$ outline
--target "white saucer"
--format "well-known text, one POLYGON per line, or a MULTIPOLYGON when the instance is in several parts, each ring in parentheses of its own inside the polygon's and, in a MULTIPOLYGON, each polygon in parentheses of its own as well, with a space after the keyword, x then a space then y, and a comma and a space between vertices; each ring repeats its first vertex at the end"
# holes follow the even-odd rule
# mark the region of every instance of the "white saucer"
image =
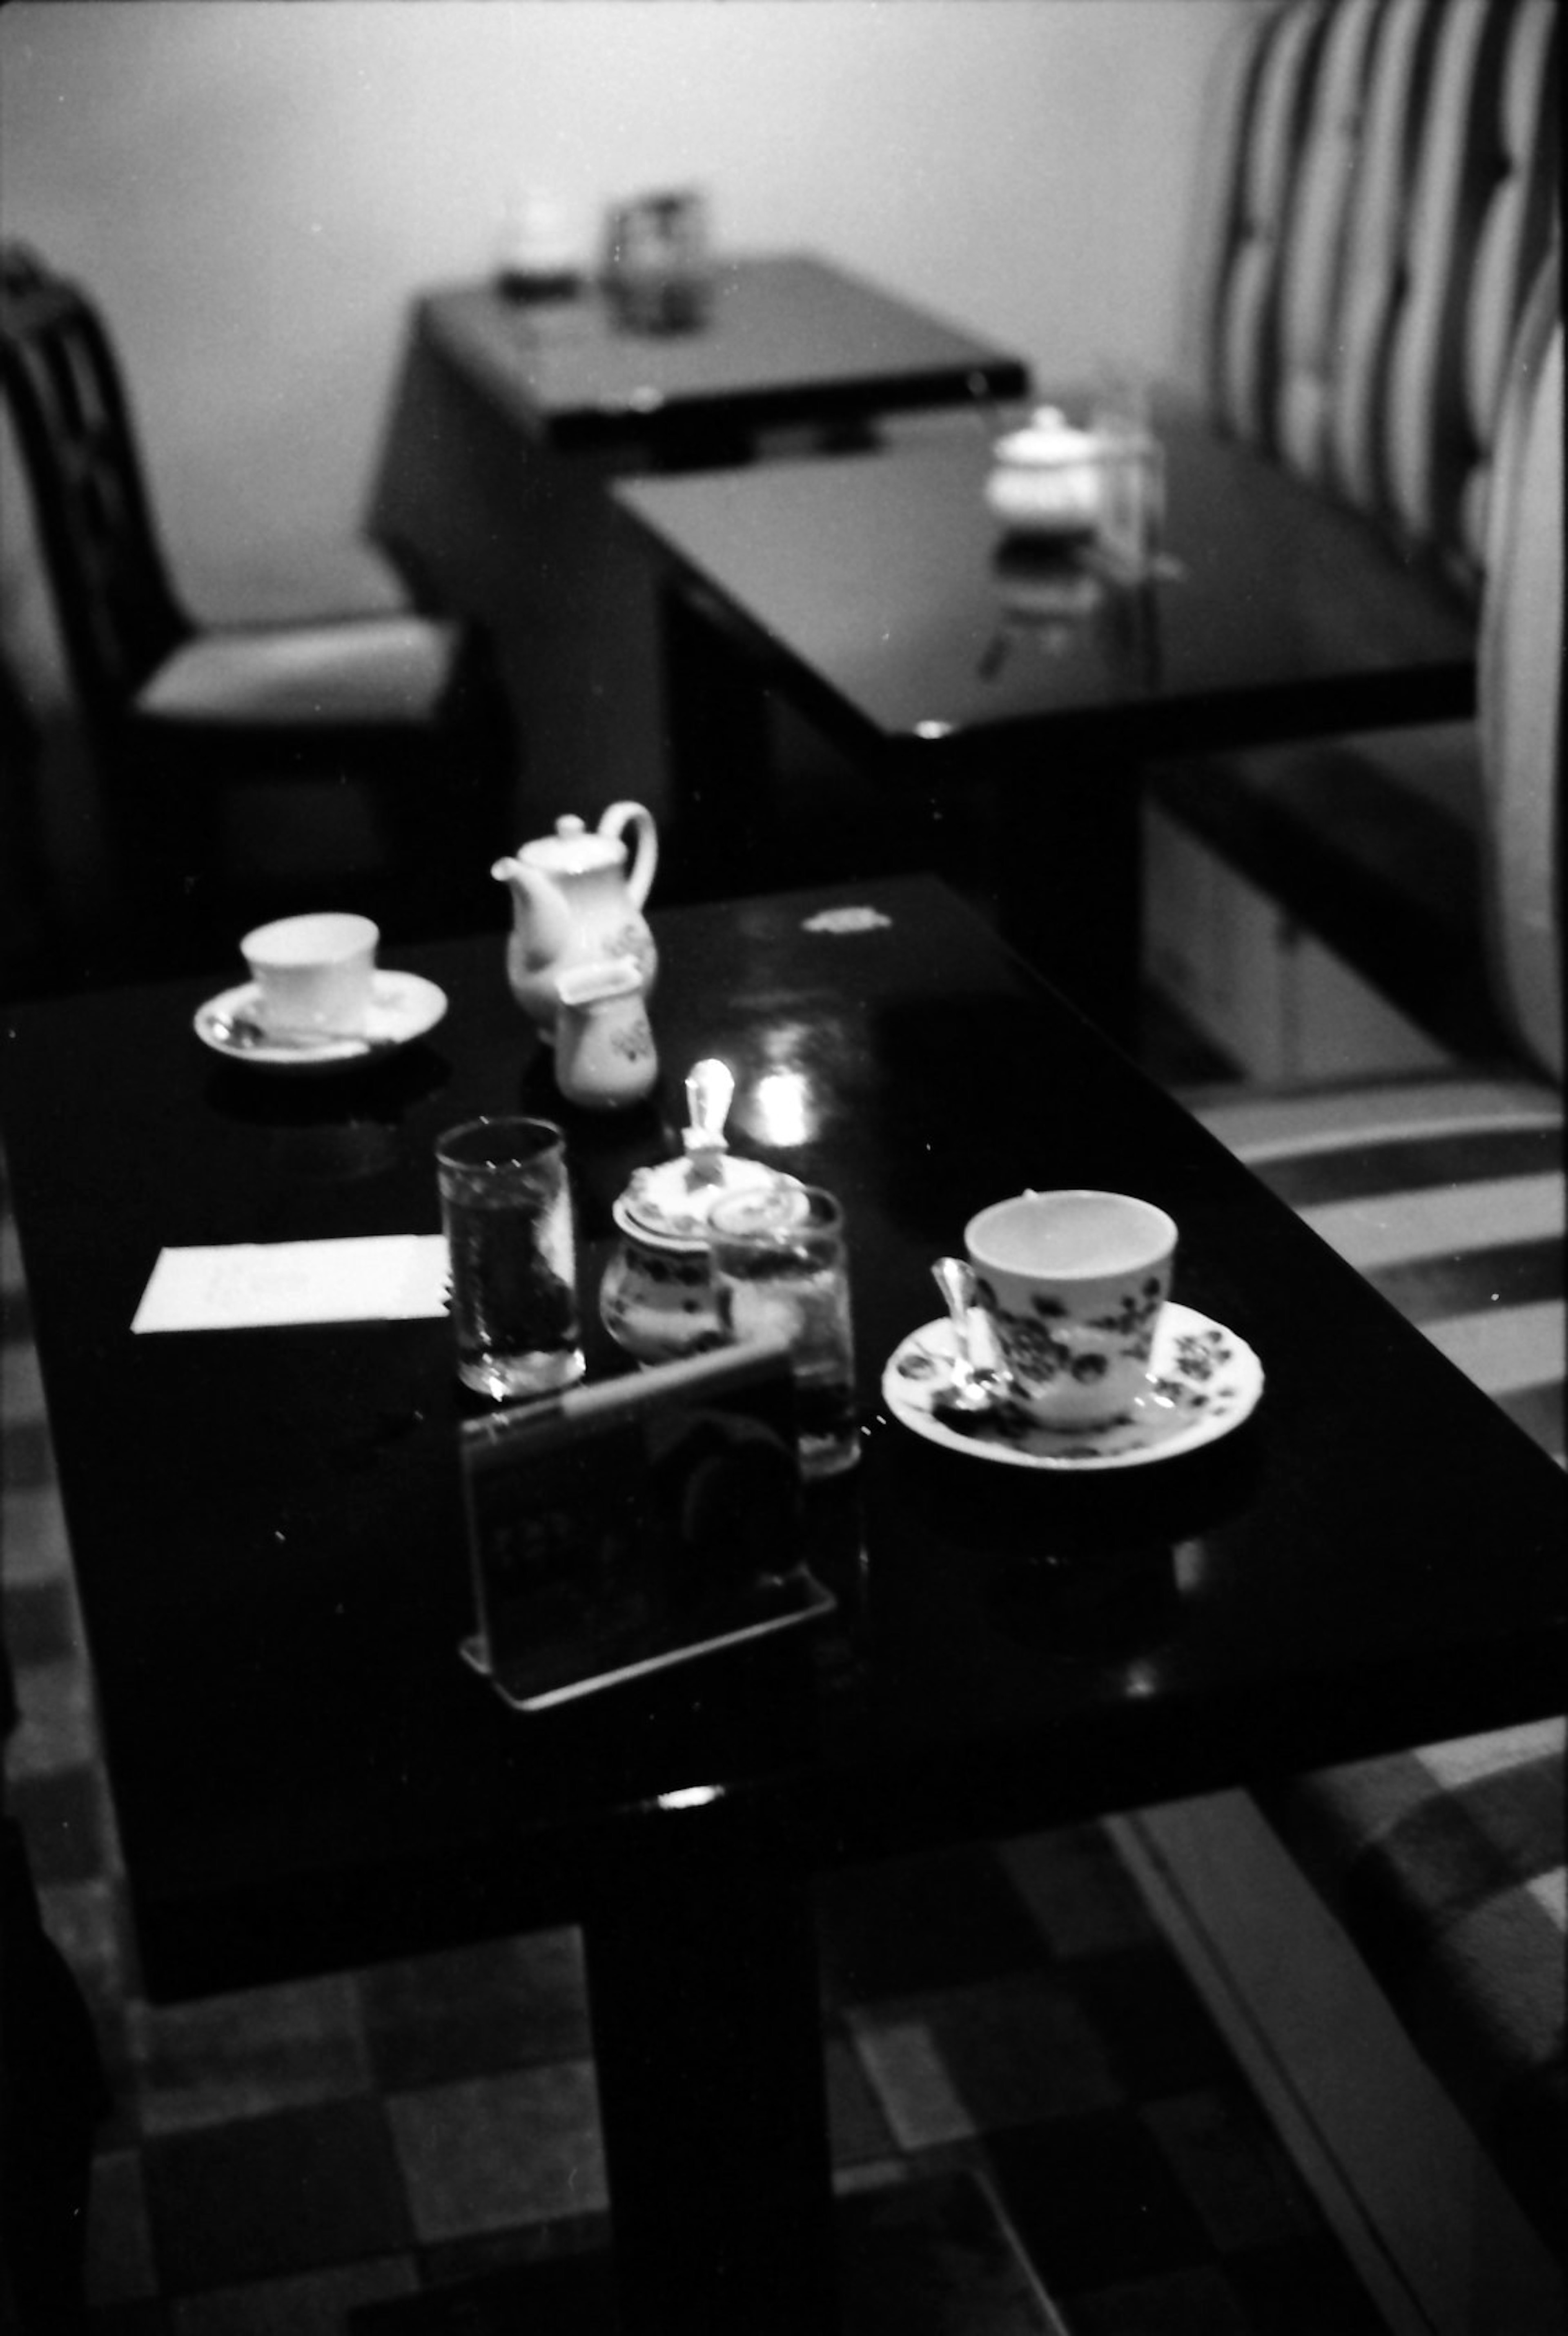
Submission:
POLYGON ((894 1416, 920 1436, 958 1452, 1024 1468, 1079 1472, 1126 1468, 1173 1457, 1224 1436, 1249 1416, 1263 1392, 1263 1376, 1257 1356, 1242 1339, 1209 1318, 1178 1304, 1167 1303, 1157 1332, 1146 1387, 1126 1412, 1101 1427, 1054 1429, 1040 1425, 1011 1403, 973 1416, 941 1410, 941 1397, 951 1377, 952 1327, 946 1320, 929 1323, 904 1338, 885 1368, 881 1392, 894 1416))
POLYGON ((244 1044, 224 1035, 220 1026, 256 1012, 259 995, 256 984, 246 982, 210 999, 197 1011, 192 1027, 202 1043, 227 1059, 265 1069, 295 1073, 323 1072, 394 1052, 433 1029, 447 1011, 447 997, 437 985, 411 972, 377 968, 373 977, 372 998, 363 1036, 324 1040, 317 1044, 244 1044))

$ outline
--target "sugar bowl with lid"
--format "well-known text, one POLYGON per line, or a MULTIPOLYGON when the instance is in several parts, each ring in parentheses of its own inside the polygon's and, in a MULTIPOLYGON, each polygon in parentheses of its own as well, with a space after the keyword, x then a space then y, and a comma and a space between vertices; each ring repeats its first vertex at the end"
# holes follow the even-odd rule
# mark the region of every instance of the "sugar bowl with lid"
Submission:
POLYGON ((600 1316, 611 1338, 638 1362, 651 1364, 678 1359, 723 1345, 705 1231, 709 1210, 719 1194, 798 1181, 765 1164, 730 1154, 722 1131, 734 1091, 733 1075, 723 1062, 710 1058, 695 1065, 685 1081, 689 1116, 680 1155, 636 1170, 611 1210, 620 1238, 606 1264, 600 1288, 600 1316))

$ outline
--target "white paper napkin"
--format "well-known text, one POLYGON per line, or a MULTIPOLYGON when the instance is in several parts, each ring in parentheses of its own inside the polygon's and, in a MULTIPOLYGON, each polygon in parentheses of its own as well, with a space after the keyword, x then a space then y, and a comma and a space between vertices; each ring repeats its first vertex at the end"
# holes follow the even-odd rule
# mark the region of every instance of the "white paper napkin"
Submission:
POLYGON ((270 1243, 166 1249, 160 1252, 132 1322, 133 1332, 237 1329, 284 1324, 403 1319, 438 1316, 446 1311, 449 1274, 447 1244, 442 1234, 404 1234, 270 1243))

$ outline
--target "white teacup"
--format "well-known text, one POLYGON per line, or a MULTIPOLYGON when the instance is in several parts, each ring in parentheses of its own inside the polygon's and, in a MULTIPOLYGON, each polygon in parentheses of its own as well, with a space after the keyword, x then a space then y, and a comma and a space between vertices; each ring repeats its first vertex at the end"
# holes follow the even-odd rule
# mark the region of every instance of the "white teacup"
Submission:
POLYGON ((1168 1292, 1177 1238, 1176 1222, 1159 1208, 1133 1196, 1089 1189, 1024 1192, 980 1211, 965 1228, 965 1248, 977 1277, 976 1299, 989 1319, 1021 1403, 1040 1422, 1062 1427, 1099 1426, 1124 1412, 1146 1381, 1156 1329, 1168 1292))
POLYGON ((246 933, 239 945, 257 993, 256 1017, 265 1028, 279 1033, 357 1034, 363 1027, 370 1007, 379 930, 370 919, 346 912, 323 911, 281 919, 246 933))

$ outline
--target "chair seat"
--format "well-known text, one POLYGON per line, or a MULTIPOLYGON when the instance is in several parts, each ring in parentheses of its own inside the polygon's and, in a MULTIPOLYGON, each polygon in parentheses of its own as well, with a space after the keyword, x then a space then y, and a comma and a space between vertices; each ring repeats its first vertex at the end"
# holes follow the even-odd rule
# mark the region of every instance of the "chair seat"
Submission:
POLYGON ((1283 1097, 1203 1112, 1205 1124, 1557 1459, 1563 1458, 1564 1359, 1563 1115, 1560 1098, 1545 1085, 1466 1078, 1283 1097))
POLYGON ((180 646, 164 661, 132 700, 135 716, 166 724, 247 727, 419 725, 431 721, 452 678, 459 638, 458 628, 408 614, 359 619, 203 633, 180 646))
MULTIPOLYGON (((1417 2048, 1458 2104, 1550 2246, 1563 2253, 1562 2198, 1568 2172, 1568 2079, 1564 2068, 1564 1722, 1555 1719, 1295 1777, 1256 1796, 1272 1825, 1341 1920, 1417 2048)), ((1563 1106, 1554 1090, 1523 1080, 1455 1077, 1375 1088, 1257 1098, 1200 1111, 1205 1123, 1559 1462, 1564 1450, 1564 1210, 1563 1106)))

